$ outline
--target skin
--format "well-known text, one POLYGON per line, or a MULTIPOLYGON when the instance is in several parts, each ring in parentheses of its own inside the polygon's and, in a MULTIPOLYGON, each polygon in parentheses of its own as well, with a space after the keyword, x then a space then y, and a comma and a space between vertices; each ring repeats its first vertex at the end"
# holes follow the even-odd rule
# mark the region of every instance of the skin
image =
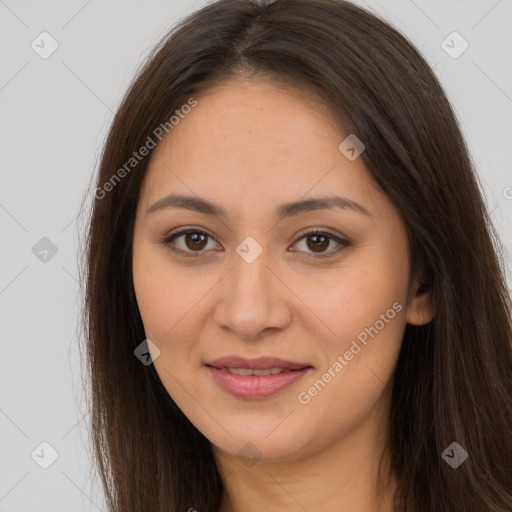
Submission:
POLYGON ((220 84, 197 96, 198 104, 154 149, 139 197, 133 241, 133 272, 135 292, 147 336, 161 352, 153 363, 166 389, 191 422, 209 439, 225 487, 219 511, 308 510, 366 512, 392 512, 393 475, 386 482, 383 495, 377 494, 377 466, 384 449, 384 438, 388 424, 392 380, 406 322, 421 325, 433 318, 428 295, 417 295, 418 283, 410 274, 410 256, 403 220, 386 196, 374 184, 361 158, 350 162, 337 147, 345 138, 313 92, 287 90, 269 81, 241 79, 220 84), (293 385, 266 399, 252 400, 237 398, 219 388, 204 363, 227 355, 271 355, 311 365, 315 368, 293 385), (353 340, 397 303, 403 307, 346 365, 305 405, 297 397, 313 385, 349 349, 353 340), (349 209, 316 210, 277 221, 275 208, 283 203, 334 193, 357 202, 369 211, 368 215, 349 209), (146 214, 148 208, 171 192, 199 196, 226 208, 227 218, 175 208, 162 209, 146 214), (189 227, 211 235, 199 249, 183 235, 170 244, 179 250, 200 255, 195 258, 175 254, 160 241, 173 231, 189 227), (314 252, 315 235, 304 238, 303 234, 314 228, 327 230, 351 243, 342 247, 333 239, 314 252), (264 250, 251 264, 242 259, 235 249, 250 235, 264 250), (236 454, 249 442, 258 449, 252 464, 247 464, 236 454))

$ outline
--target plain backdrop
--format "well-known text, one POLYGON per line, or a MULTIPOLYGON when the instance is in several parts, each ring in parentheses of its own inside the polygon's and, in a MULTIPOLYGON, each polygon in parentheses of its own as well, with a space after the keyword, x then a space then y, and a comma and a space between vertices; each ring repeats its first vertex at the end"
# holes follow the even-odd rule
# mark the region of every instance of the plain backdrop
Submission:
MULTIPOLYGON (((89 417, 82 402, 80 359, 76 336, 78 318, 77 228, 76 217, 91 176, 96 173, 99 154, 110 122, 136 69, 159 39, 182 17, 204 5, 206 1, 178 0, 44 1, 0 0, 0 131, 1 186, 0 191, 0 224, 2 236, 0 275, 0 512, 69 512, 105 510, 100 487, 92 483, 87 429, 89 417), (40 55, 57 45, 57 49, 45 59, 40 55)), ((512 176, 510 165, 512 134, 512 68, 509 56, 512 45, 512 0, 372 0, 362 3, 389 20, 418 46, 441 80, 458 115, 484 189, 491 214, 505 247, 512 248, 512 176), (454 59, 467 43, 468 48, 454 59)))

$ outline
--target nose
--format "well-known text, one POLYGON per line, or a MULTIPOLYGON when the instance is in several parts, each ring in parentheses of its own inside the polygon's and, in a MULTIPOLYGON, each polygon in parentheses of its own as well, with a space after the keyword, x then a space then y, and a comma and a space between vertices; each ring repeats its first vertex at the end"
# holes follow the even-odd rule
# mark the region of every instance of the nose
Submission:
POLYGON ((223 285, 220 289, 215 314, 215 320, 217 325, 222 328, 231 330, 240 339, 254 340, 260 338, 266 330, 284 329, 290 323, 292 316, 289 298, 292 294, 278 274, 271 265, 264 251, 257 259, 249 263, 235 253, 233 260, 233 267, 223 281, 223 285))

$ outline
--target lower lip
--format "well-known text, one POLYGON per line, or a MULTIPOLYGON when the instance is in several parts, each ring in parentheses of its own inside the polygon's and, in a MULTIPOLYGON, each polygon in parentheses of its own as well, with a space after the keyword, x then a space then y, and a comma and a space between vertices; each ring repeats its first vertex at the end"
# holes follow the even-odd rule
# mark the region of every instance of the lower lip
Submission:
POLYGON ((248 399, 262 399, 273 395, 303 378, 309 371, 314 369, 311 367, 287 372, 283 372, 279 374, 264 376, 257 376, 253 375, 245 376, 241 376, 230 373, 229 371, 207 366, 217 384, 224 390, 237 397, 248 399))

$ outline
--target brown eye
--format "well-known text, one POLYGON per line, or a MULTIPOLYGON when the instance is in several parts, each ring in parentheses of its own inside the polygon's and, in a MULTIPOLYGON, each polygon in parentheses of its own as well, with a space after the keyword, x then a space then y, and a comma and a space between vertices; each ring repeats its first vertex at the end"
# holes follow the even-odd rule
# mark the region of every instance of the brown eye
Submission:
POLYGON ((346 247, 350 245, 350 242, 328 232, 318 230, 314 230, 306 233, 299 239, 298 243, 305 239, 306 250, 307 256, 310 256, 314 258, 320 258, 333 256, 346 247), (332 245, 332 241, 339 246, 333 250, 326 250, 332 245))
MULTIPOLYGON (((205 249, 208 245, 209 239, 213 240, 212 236, 202 231, 187 229, 171 234, 160 242, 173 252, 186 257, 199 257, 202 253, 207 252, 205 249)), ((306 252, 307 257, 320 258, 324 258, 333 256, 346 247, 350 245, 350 242, 328 232, 318 230, 314 230, 304 234, 296 243, 306 240, 306 250, 301 250, 298 252, 306 252), (328 251, 334 242, 338 247, 328 251)))
POLYGON ((173 233, 162 240, 162 244, 168 247, 168 249, 187 257, 196 257, 201 255, 208 243, 208 239, 214 239, 208 234, 198 230, 189 230, 191 229, 173 233), (181 243, 177 244, 178 239, 181 243))
POLYGON ((330 241, 329 237, 322 235, 312 235, 307 238, 307 244, 309 248, 315 252, 322 252, 328 248, 330 241))
POLYGON ((208 236, 202 233, 189 233, 191 232, 185 234, 184 242, 186 246, 192 250, 199 250, 203 249, 206 245, 206 241, 208 236))

